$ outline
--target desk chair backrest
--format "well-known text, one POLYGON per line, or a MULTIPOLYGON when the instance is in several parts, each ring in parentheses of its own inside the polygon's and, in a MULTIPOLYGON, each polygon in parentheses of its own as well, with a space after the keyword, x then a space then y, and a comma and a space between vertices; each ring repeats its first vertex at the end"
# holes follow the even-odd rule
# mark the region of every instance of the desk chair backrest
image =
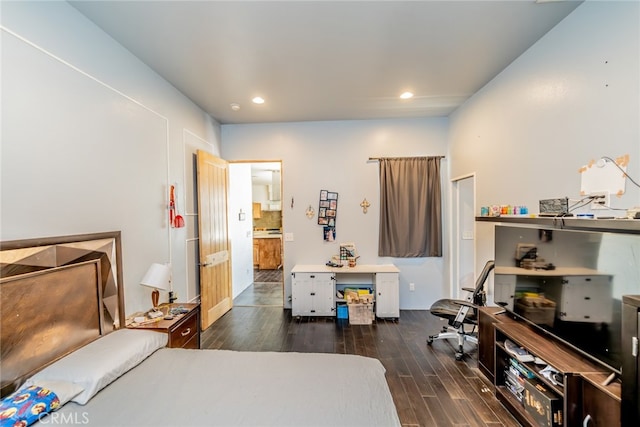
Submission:
POLYGON ((490 272, 494 269, 496 263, 492 260, 486 261, 486 263, 481 273, 477 278, 473 292, 470 300, 474 305, 479 306, 486 306, 486 293, 484 287, 486 281, 490 272))

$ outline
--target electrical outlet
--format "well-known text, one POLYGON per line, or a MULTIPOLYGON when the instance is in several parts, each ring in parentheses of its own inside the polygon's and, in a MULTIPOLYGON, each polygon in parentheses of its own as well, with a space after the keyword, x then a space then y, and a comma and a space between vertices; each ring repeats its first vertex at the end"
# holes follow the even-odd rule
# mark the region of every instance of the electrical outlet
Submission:
POLYGON ((409 290, 411 291, 415 291, 415 284, 413 283, 409 283, 409 290))
POLYGON ((593 210, 604 209, 608 209, 610 205, 610 193, 605 191, 603 192, 594 192, 589 195, 593 198, 591 202, 591 209, 593 210))

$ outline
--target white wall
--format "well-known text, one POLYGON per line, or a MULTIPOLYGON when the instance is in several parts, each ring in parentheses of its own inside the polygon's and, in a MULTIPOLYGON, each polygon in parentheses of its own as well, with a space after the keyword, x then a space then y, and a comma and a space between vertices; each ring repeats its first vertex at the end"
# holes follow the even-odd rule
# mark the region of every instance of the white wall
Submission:
POLYGON ((2 142, 0 239, 5 240, 121 230, 126 314, 149 308, 149 289, 138 285, 151 262, 173 262, 175 288, 181 301, 197 296, 196 282, 193 201, 193 150, 203 149, 220 155, 220 126, 173 87, 65 2, 2 2, 2 142), (169 230, 167 210, 168 187, 172 183, 178 188, 178 206, 187 218, 188 227, 169 230))
MULTIPOLYGON (((537 213, 539 199, 569 196, 573 200, 580 199, 580 179, 579 168, 602 156, 616 157, 628 154, 631 159, 627 171, 636 181, 640 179, 640 7, 638 2, 586 1, 467 102, 451 116, 450 139, 451 175, 458 176, 476 172, 477 206, 500 204, 524 204, 537 213)), ((476 227, 476 260, 478 272, 485 260, 493 256, 493 226, 483 222, 476 227)), ((625 195, 611 198, 611 205, 616 208, 627 208, 640 205, 640 189, 627 182, 625 195)), ((623 210, 606 212, 616 216, 625 214, 623 210)))
MULTIPOLYGON (((2 2, 2 164, 0 238, 4 240, 122 229, 127 313, 148 307, 148 291, 137 285, 150 262, 172 261, 174 268, 174 285, 181 300, 197 297, 197 285, 193 153, 200 148, 230 160, 283 159, 283 217, 285 232, 293 232, 295 241, 285 243, 285 273, 296 263, 322 263, 337 252, 338 242, 355 241, 365 263, 395 262, 401 269, 401 308, 426 308, 436 299, 448 294, 448 257, 411 260, 377 258, 378 194, 377 163, 366 162, 369 156, 447 155, 443 170, 445 196, 449 178, 476 172, 477 206, 507 203, 528 205, 535 212, 540 198, 563 197, 579 198, 580 178, 577 170, 592 159, 630 154, 629 174, 640 180, 639 2, 586 1, 449 118, 423 119, 220 126, 200 109, 65 2, 2 2), (320 189, 340 192, 336 243, 323 243, 320 226, 303 214, 309 204, 316 209, 320 189), (166 223, 167 187, 176 184, 179 202, 188 227, 170 230, 166 223), (88 183, 85 171, 100 172, 101 181, 91 177, 92 189, 78 185, 88 183), (365 216, 358 204, 366 197, 373 204, 365 216), (41 77, 51 84, 29 87, 41 77), (409 282, 416 282, 416 292, 408 292, 409 282)), ((493 254, 492 226, 483 223, 476 229, 476 270, 493 254)), ((640 190, 628 183, 625 194, 610 203, 620 209, 640 204, 640 190)), ((290 277, 286 276, 286 292, 290 292, 290 277)))
POLYGON ((228 215, 229 233, 231 246, 233 298, 237 297, 240 293, 253 283, 253 242, 251 238, 253 234, 252 195, 251 163, 229 163, 229 178, 230 188, 228 200, 228 215), (244 220, 240 220, 240 210, 244 213, 244 220))
MULTIPOLYGON (((339 251, 339 242, 355 242, 361 258, 357 261, 362 264, 395 263, 400 269, 400 306, 404 309, 427 309, 433 301, 448 293, 445 258, 394 259, 377 256, 379 204, 378 163, 368 161, 369 157, 447 155, 447 130, 448 122, 446 118, 428 119, 401 119, 356 121, 285 123, 250 125, 222 125, 222 157, 228 160, 282 160, 282 209, 284 233, 293 233, 294 241, 284 242, 285 302, 288 308, 291 285, 290 269, 296 264, 323 264, 339 251), (337 219, 337 241, 332 243, 323 242, 322 228, 317 222, 319 192, 323 189, 339 193, 337 219), (310 204, 315 210, 317 215, 309 220, 304 213, 310 204), (359 204, 366 198, 372 205, 365 215, 359 204), (408 291, 410 281, 416 284, 415 292, 408 291)), ((442 173, 444 186, 448 178, 448 159, 442 161, 442 173)), ((445 202, 448 193, 443 186, 445 202)))

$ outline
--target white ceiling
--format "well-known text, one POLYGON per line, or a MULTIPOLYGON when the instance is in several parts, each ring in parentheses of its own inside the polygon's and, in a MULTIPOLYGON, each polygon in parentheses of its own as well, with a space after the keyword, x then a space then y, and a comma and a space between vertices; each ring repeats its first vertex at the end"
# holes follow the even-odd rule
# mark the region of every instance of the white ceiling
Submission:
POLYGON ((581 1, 524 0, 476 1, 95 1, 70 1, 71 4, 221 123, 246 123, 446 116, 482 87, 579 5, 581 1), (412 100, 400 100, 398 95, 407 90, 416 94, 412 100), (265 105, 254 105, 250 101, 256 94, 266 99, 265 105), (239 103, 240 111, 231 111, 230 103, 239 103))

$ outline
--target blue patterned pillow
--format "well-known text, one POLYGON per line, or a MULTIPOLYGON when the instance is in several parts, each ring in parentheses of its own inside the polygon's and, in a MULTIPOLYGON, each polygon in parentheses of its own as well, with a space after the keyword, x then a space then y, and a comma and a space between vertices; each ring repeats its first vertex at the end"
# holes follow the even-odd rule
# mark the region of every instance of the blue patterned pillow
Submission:
POLYGON ((0 427, 25 427, 36 422, 46 414, 56 409, 60 406, 60 400, 54 392, 48 389, 38 386, 33 385, 19 390, 2 399, 0 406, 0 427))

